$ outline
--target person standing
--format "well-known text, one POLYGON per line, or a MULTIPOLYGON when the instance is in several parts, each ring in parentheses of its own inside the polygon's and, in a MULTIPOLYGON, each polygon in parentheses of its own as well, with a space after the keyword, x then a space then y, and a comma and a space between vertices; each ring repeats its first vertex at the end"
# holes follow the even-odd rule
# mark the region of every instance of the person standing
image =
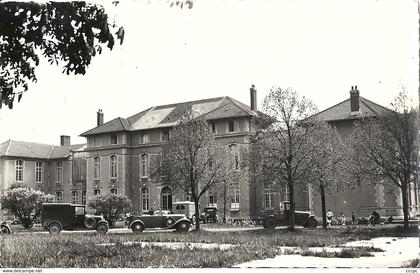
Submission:
POLYGON ((356 217, 354 213, 355 212, 352 212, 351 217, 352 221, 351 222, 352 225, 356 226, 357 224, 356 217))
POLYGON ((328 211, 326 215, 327 217, 327 223, 330 228, 331 226, 331 224, 333 216, 333 213, 329 208, 328 211))
POLYGON ((346 219, 343 213, 341 211, 340 218, 341 225, 346 225, 346 219))

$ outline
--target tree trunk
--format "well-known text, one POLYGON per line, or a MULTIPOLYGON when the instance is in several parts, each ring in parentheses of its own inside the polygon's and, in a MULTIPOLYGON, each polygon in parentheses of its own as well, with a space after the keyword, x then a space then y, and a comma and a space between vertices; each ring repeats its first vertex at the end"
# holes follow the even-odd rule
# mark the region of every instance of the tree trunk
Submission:
POLYGON ((326 214, 325 197, 325 192, 323 184, 321 182, 320 187, 321 197, 322 213, 323 228, 327 228, 326 214))
POLYGON ((402 182, 402 188, 401 186, 402 196, 403 209, 404 221, 404 229, 406 229, 407 230, 409 226, 408 221, 408 217, 409 213, 408 209, 409 203, 408 205, 407 191, 407 187, 406 183, 402 182))
POLYGON ((227 197, 227 188, 225 183, 224 185, 224 210, 223 223, 226 223, 226 213, 227 197))
POLYGON ((290 219, 289 224, 289 229, 290 231, 294 231, 295 227, 295 210, 294 193, 294 187, 293 183, 289 183, 289 194, 290 208, 289 215, 290 219))
POLYGON ((199 200, 194 200, 195 206, 195 211, 196 227, 196 231, 199 231, 200 229, 200 217, 199 204, 199 200))

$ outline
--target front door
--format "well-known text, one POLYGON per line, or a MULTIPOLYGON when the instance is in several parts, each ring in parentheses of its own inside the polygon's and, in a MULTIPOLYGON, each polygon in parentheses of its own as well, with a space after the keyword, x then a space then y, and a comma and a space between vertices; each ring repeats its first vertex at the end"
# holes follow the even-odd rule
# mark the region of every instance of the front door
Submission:
POLYGON ((85 214, 85 207, 83 206, 76 206, 74 207, 75 211, 74 218, 73 220, 72 227, 80 227, 84 226, 85 214))

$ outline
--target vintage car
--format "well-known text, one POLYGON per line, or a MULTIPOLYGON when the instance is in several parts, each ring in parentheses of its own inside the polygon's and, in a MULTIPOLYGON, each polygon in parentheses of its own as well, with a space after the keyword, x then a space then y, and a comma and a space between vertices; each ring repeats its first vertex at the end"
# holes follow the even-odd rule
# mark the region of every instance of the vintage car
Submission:
POLYGON ((108 230, 109 226, 102 216, 86 214, 86 209, 84 205, 78 205, 66 203, 43 203, 41 210, 41 222, 43 227, 53 234, 57 234, 63 230, 88 229, 95 230, 101 234, 105 234, 108 230))
MULTIPOLYGON (((264 215, 262 224, 264 228, 269 229, 274 229, 276 226, 287 225, 289 224, 290 214, 290 206, 288 202, 283 202, 284 210, 280 211, 275 211, 267 215, 264 215)), ((301 225, 305 228, 315 228, 318 226, 318 222, 315 217, 310 211, 295 211, 295 224, 301 225)))
MULTIPOLYGON (((190 221, 194 226, 196 221, 195 216, 195 204, 194 202, 186 201, 177 201, 179 202, 174 202, 172 206, 173 210, 174 213, 179 214, 184 214, 190 221)), ((206 219, 204 211, 203 213, 200 213, 200 218, 198 219, 204 223, 206 223, 206 219)))
POLYGON ((131 229, 134 233, 138 234, 142 232, 146 229, 174 229, 179 232, 187 232, 191 225, 191 221, 183 214, 157 214, 151 215, 147 214, 139 215, 135 215, 130 213, 126 215, 126 220, 129 229, 131 229))
POLYGON ((204 216, 206 220, 206 222, 211 222, 216 223, 218 219, 217 210, 217 208, 212 206, 207 206, 209 207, 204 207, 204 216))
POLYGON ((9 225, 4 222, 2 223, 0 223, 0 235, 3 234, 9 234, 11 233, 11 229, 10 229, 9 225))

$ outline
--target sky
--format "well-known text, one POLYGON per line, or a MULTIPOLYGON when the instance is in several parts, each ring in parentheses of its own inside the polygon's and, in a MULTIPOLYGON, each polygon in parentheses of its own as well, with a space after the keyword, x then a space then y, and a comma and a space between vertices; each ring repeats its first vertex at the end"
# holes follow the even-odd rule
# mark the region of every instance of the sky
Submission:
POLYGON ((84 76, 78 76, 62 74, 62 67, 52 66, 43 58, 36 70, 38 82, 31 84, 20 102, 11 110, 4 106, 0 111, 0 144, 9 139, 58 145, 60 135, 70 135, 72 144, 87 142, 80 134, 96 126, 96 111, 103 109, 105 122, 118 117, 126 118, 153 106, 223 96, 229 96, 249 105, 250 101, 249 89, 253 83, 256 87, 258 108, 272 86, 293 89, 314 102, 321 111, 348 98, 351 86, 357 85, 361 96, 387 107, 403 86, 417 104, 419 76, 419 32, 417 4, 414 0, 387 1, 383 0, 276 0, 195 0, 193 9, 171 7, 168 1, 143 1, 123 0, 116 6, 111 5, 111 1, 103 2, 111 18, 126 29, 123 45, 116 44, 112 51, 105 49, 101 55, 95 57, 84 76))

